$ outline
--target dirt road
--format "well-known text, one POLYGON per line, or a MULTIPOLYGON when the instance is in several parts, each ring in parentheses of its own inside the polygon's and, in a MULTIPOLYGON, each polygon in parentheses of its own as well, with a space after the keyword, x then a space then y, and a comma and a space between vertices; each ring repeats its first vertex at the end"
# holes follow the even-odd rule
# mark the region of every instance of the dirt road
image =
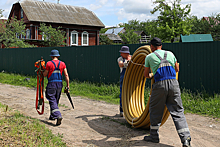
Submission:
MULTIPOLYGON (((160 142, 159 144, 144 142, 143 137, 147 134, 149 134, 149 130, 135 129, 130 128, 125 119, 118 116, 118 105, 114 105, 103 102, 96 101, 84 98, 76 97, 73 98, 75 109, 73 110, 67 98, 63 93, 60 103, 62 105, 60 108, 63 118, 62 124, 59 126, 55 126, 55 121, 51 121, 48 119, 49 115, 49 104, 45 102, 45 111, 43 115, 38 115, 35 109, 35 90, 30 88, 0 84, 0 102, 7 105, 12 108, 18 110, 25 115, 38 119, 44 123, 55 134, 63 134, 63 140, 71 147, 92 147, 96 146, 105 147, 181 147, 181 143, 176 131, 171 116, 167 121, 160 129, 160 142), (64 105, 69 107, 65 109, 64 105)), ((186 118, 191 132, 192 140, 192 147, 220 147, 220 123, 211 118, 190 114, 186 114, 186 118)))

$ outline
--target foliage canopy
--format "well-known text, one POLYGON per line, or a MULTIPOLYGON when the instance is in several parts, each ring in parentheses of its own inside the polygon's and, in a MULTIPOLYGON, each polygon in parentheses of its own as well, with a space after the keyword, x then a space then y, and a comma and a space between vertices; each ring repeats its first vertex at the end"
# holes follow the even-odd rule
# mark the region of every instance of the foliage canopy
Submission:
POLYGON ((189 21, 186 21, 190 13, 191 9, 191 4, 187 4, 186 6, 182 8, 181 5, 181 0, 173 0, 168 2, 165 0, 158 0, 154 1, 154 4, 159 4, 150 12, 153 14, 158 11, 160 12, 160 16, 159 14, 158 19, 157 36, 163 40, 164 41, 169 41, 174 42, 174 38, 182 34, 182 35, 189 34, 191 29, 190 23, 187 22, 189 21))
POLYGON ((34 45, 29 45, 31 44, 26 43, 24 39, 26 35, 25 28, 26 25, 24 24, 23 20, 17 20, 16 16, 15 18, 11 18, 11 20, 6 21, 8 22, 2 21, 0 23, 0 42, 2 42, 5 46, 7 48, 12 47, 25 48, 34 47, 34 45))
POLYGON ((62 27, 58 27, 57 29, 52 27, 51 25, 47 27, 45 23, 41 23, 43 24, 40 24, 39 30, 41 31, 40 33, 42 36, 44 42, 42 43, 46 46, 51 47, 63 46, 66 45, 65 41, 66 37, 65 35, 65 31, 61 30, 62 27))

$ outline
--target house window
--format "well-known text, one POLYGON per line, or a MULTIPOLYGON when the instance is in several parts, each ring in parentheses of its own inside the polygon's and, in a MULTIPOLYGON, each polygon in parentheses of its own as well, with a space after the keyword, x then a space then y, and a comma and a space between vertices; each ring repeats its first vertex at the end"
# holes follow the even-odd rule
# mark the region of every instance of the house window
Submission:
POLYGON ((44 40, 44 32, 42 32, 42 40, 44 40))
POLYGON ((16 38, 18 38, 19 40, 20 37, 19 33, 16 33, 16 38))
POLYGON ((23 18, 23 9, 21 7, 21 18, 23 18))
POLYGON ((21 32, 21 39, 25 39, 25 34, 24 36, 21 32))
POLYGON ((26 32, 26 39, 31 39, 31 33, 30 29, 27 29, 26 32))
POLYGON ((72 31, 71 34, 71 45, 75 45, 78 46, 78 32, 76 31, 72 31))
POLYGON ((42 40, 47 40, 48 41, 49 40, 50 42, 50 35, 48 36, 49 35, 44 33, 46 32, 42 32, 42 40))
POLYGON ((82 46, 88 46, 89 44, 89 36, 88 32, 85 32, 85 30, 82 34, 82 46))

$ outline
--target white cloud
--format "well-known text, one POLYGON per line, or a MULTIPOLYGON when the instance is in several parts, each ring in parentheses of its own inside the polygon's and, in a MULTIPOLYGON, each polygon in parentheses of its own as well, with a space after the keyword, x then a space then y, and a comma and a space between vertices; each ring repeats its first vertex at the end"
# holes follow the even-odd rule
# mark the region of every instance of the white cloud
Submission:
POLYGON ((102 7, 103 6, 99 5, 90 4, 89 8, 90 6, 90 10, 92 10, 93 11, 98 9, 102 7))
POLYGON ((219 5, 220 5, 220 1, 218 0, 204 0, 201 2, 199 1, 195 3, 196 2, 192 3, 191 9, 192 15, 196 15, 199 19, 200 18, 204 16, 210 16, 213 12, 213 14, 218 13, 220 12, 219 5))
POLYGON ((145 21, 146 20, 155 18, 155 16, 154 15, 150 15, 142 13, 140 14, 130 12, 132 13, 129 13, 125 12, 125 11, 123 8, 119 10, 117 14, 119 20, 121 20, 125 18, 129 21, 130 20, 136 20, 145 21))
POLYGON ((99 0, 99 2, 101 5, 105 5, 108 1, 109 0, 99 0))
POLYGON ((89 8, 93 11, 101 8, 105 5, 107 5, 105 4, 109 1, 107 0, 97 0, 99 1, 96 0, 96 4, 90 4, 89 8))
POLYGON ((119 5, 119 4, 123 7, 115 14, 117 15, 119 20, 121 20, 125 18, 128 20, 132 20, 134 19, 143 21, 146 20, 155 18, 156 17, 149 12, 153 9, 153 4, 151 0, 121 0, 117 0, 117 4, 119 5))
POLYGON ((124 0, 122 3, 123 9, 124 7, 125 12, 129 13, 133 13, 142 14, 150 13, 150 12, 153 8, 153 2, 152 4, 151 0, 134 0, 136 1, 132 0, 124 0))
MULTIPOLYGON (((156 5, 154 5, 152 0, 116 0, 117 5, 119 5, 121 6, 120 10, 116 13, 118 17, 119 20, 125 19, 130 20, 135 19, 143 21, 149 19, 156 19, 157 15, 153 15, 150 13, 156 5)), ((182 0, 181 2, 182 6, 186 6, 186 4, 191 4, 191 13, 192 15, 196 15, 198 18, 202 18, 204 16, 210 16, 211 14, 215 14, 220 12, 219 6, 220 4, 220 0, 193 0, 195 1, 189 0, 182 0)))

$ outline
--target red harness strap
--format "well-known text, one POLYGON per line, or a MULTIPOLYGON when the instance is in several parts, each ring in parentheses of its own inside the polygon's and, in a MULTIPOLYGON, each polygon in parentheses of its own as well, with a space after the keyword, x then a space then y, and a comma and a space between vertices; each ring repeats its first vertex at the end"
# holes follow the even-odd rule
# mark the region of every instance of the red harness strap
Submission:
POLYGON ((44 98, 43 94, 44 88, 44 79, 43 72, 45 68, 45 61, 43 61, 42 57, 41 60, 36 62, 35 63, 35 67, 37 67, 36 72, 37 70, 37 84, 36 99, 36 109, 39 115, 42 115, 44 112, 44 98), (41 105, 42 105, 41 109, 41 113, 39 110, 41 105))

